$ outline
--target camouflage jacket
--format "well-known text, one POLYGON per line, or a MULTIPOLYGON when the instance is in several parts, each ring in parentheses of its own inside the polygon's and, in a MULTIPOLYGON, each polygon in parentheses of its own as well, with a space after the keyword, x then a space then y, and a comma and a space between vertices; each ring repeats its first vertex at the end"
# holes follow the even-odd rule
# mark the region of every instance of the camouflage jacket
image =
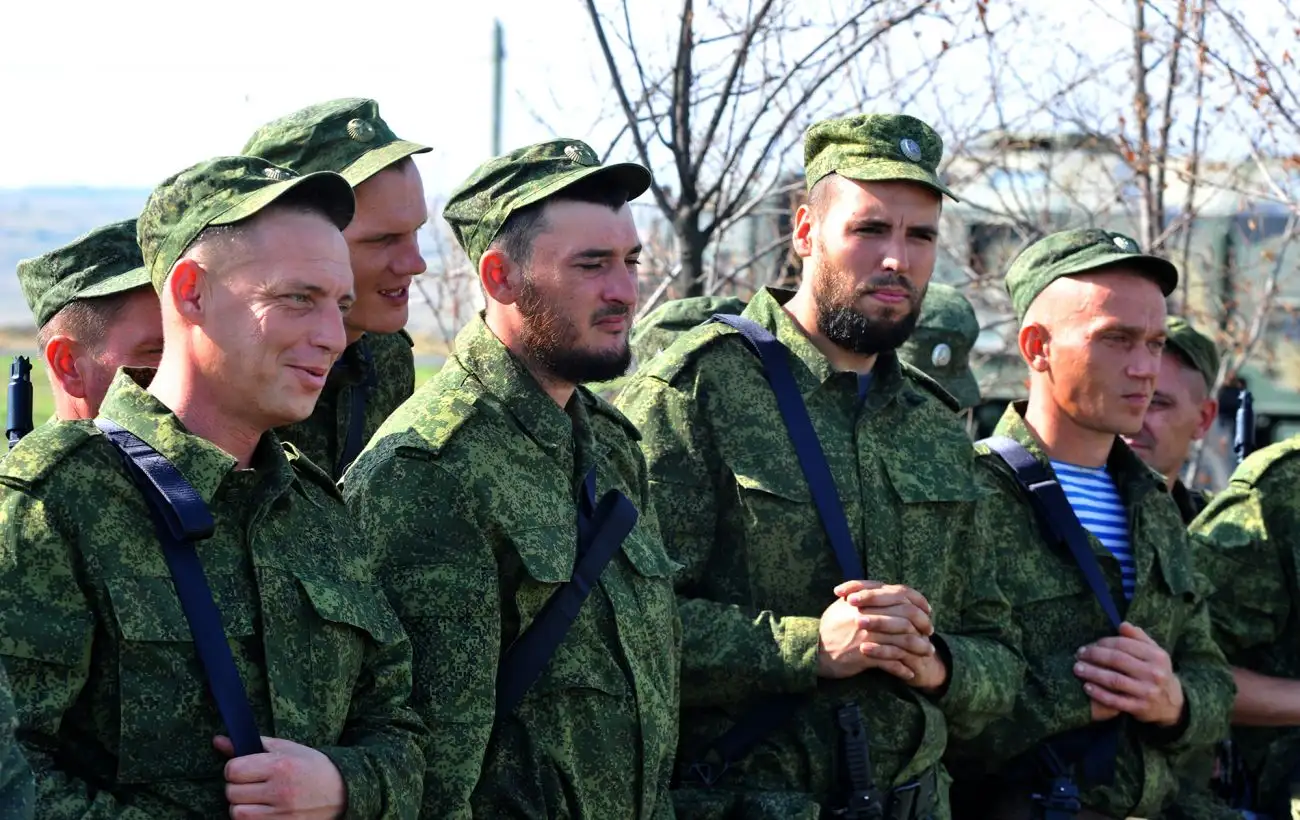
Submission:
POLYGON ((1190 525, 1195 518, 1206 508, 1211 498, 1211 494, 1203 490, 1194 490, 1187 487, 1181 479, 1176 481, 1170 493, 1177 506, 1181 517, 1185 525, 1190 525))
MULTIPOLYGON (((1300 516, 1300 438, 1292 438, 1256 451, 1236 469, 1226 490, 1219 492, 1191 529, 1197 559, 1215 586, 1210 603, 1215 636, 1231 664, 1273 677, 1300 679, 1300 516)), ((1255 780, 1262 807, 1272 807, 1289 798, 1291 771, 1300 764, 1300 728, 1233 727, 1233 733, 1250 776, 1255 780)))
POLYGON ((748 711, 778 693, 807 694, 810 699, 795 719, 774 732, 718 784, 722 790, 769 794, 741 811, 772 816, 808 810, 807 803, 829 803, 839 789, 835 764, 838 736, 833 713, 836 701, 856 698, 867 723, 876 778, 883 785, 905 783, 939 762, 950 732, 967 736, 1011 708, 1022 672, 1009 605, 998 590, 989 541, 980 531, 981 488, 977 486, 972 447, 941 388, 888 353, 881 356, 863 406, 855 373, 836 372, 780 305, 789 292, 761 291, 743 314, 773 332, 792 352, 791 365, 833 474, 855 543, 871 580, 906 584, 924 593, 934 610, 939 641, 950 655, 950 681, 941 697, 929 697, 881 671, 871 671, 847 680, 821 680, 817 674, 820 617, 843 580, 760 362, 734 330, 717 323, 695 328, 637 372, 618 404, 641 429, 653 496, 669 553, 686 566, 676 583, 684 622, 682 763, 690 762, 748 711))
MULTIPOLYGON (((33 815, 34 799, 34 785, 31 771, 15 740, 14 731, 17 724, 16 714, 8 680, 2 667, 0 667, 0 820, 29 820, 33 815)), ((7 560, 0 555, 0 560, 7 560)))
MULTIPOLYGON (((213 701, 143 495, 132 482, 116 450, 89 420, 46 425, 25 438, 0 467, 0 626, 0 654, 11 678, 27 757, 35 773, 42 817, 212 818, 226 815, 222 758, 211 741, 225 729, 213 701)), ((347 818, 415 817, 426 729, 407 704, 411 689, 410 644, 371 573, 370 559, 330 478, 268 433, 255 451, 252 470, 234 470, 235 459, 205 440, 189 434, 171 412, 121 370, 100 410, 171 460, 207 503, 216 522, 215 534, 197 547, 260 732, 319 749, 335 763, 348 790, 347 818)))
POLYGON ((431 818, 500 817, 671 818, 668 790, 677 735, 680 631, 670 579, 677 567, 665 554, 649 500, 645 466, 631 425, 614 409, 580 387, 562 410, 477 316, 459 335, 448 363, 384 424, 344 481, 344 494, 370 542, 382 548, 387 592, 412 637, 416 669, 415 704, 432 729, 422 817, 431 818), (617 488, 641 511, 637 525, 608 566, 549 664, 514 713, 495 721, 495 681, 501 656, 559 586, 572 576, 577 543, 577 501, 581 480, 595 465, 598 496, 617 488))
MULTIPOLYGON (((1123 618, 1141 628, 1169 652, 1188 704, 1189 720, 1178 737, 1127 719, 1123 721, 1114 781, 1110 786, 1081 783, 1084 804, 1104 814, 1150 816, 1171 804, 1177 789, 1180 755, 1226 736, 1234 688, 1229 670, 1211 637, 1209 618, 1203 595, 1204 579, 1197 575, 1178 510, 1170 500, 1163 479, 1144 465, 1123 442, 1117 439, 1107 463, 1128 513, 1132 548, 1137 566, 1136 590, 1132 601, 1124 601, 1118 560, 1093 536, 1088 537, 1123 618)), ((1049 540, 1006 464, 981 446, 980 463, 1001 486, 1001 523, 995 533, 995 541, 1018 551, 1008 565, 1002 584, 1016 605, 1028 675, 1012 716, 993 725, 977 739, 954 750, 965 761, 973 757, 995 769, 1047 738, 1092 724, 1090 702, 1073 670, 1077 649, 1114 632, 1067 548, 1049 540)), ((994 434, 1017 440, 1046 465, 1049 459, 1022 418, 1024 402, 1009 406, 994 434)))
POLYGON ((351 419, 354 394, 361 390, 365 398, 364 422, 357 452, 366 444, 386 418, 411 396, 414 390, 415 372, 411 338, 404 330, 394 334, 367 334, 347 348, 332 370, 310 418, 277 430, 277 434, 283 441, 291 443, 305 456, 336 480, 340 479, 347 465, 342 463, 351 419), (365 360, 368 352, 371 364, 365 360))

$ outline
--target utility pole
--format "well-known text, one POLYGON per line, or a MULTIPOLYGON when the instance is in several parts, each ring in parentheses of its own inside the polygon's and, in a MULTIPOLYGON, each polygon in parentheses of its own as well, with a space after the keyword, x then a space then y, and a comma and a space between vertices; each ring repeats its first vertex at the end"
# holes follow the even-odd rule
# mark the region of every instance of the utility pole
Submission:
POLYGON ((496 19, 493 26, 493 99, 492 122, 492 156, 499 156, 502 152, 501 141, 502 121, 503 71, 504 59, 503 30, 500 20, 496 19))

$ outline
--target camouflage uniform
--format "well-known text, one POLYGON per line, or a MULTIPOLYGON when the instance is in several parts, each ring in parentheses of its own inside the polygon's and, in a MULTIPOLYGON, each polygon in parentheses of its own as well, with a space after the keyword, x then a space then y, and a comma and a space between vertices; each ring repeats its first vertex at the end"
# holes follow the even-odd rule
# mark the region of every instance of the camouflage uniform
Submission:
MULTIPOLYGON (((1273 677, 1300 680, 1300 554, 1300 504, 1296 501, 1300 477, 1300 439, 1292 438, 1256 451, 1236 469, 1227 488, 1217 495, 1191 528, 1198 562, 1214 583, 1210 609, 1215 637, 1232 665, 1273 677)), ((1300 806, 1300 778, 1294 773, 1300 762, 1300 728, 1238 727, 1231 730, 1261 810, 1300 806)))
MULTIPOLYGON (((1152 816, 1173 805, 1184 756, 1225 736, 1234 687, 1221 653, 1212 640, 1202 577, 1196 573, 1178 510, 1168 497, 1164 481, 1116 437, 1106 465, 1128 514, 1130 543, 1137 570, 1134 597, 1124 601, 1119 562, 1091 532, 1088 540, 1124 619, 1141 628, 1169 653, 1185 694, 1186 707, 1179 725, 1164 729, 1121 717, 1112 784, 1091 783, 1077 770, 1081 799, 1086 809, 1112 816, 1152 816)), ((979 463, 999 488, 994 543, 1016 545, 1001 582, 1015 605, 1029 677, 1010 716, 992 724, 979 738, 954 748, 954 758, 980 778, 999 771, 1011 783, 1006 794, 1025 798, 1044 784, 1020 769, 1034 767, 1035 749, 1045 740, 1092 726, 1090 699, 1073 671, 1076 650, 1114 632, 1068 549, 1043 532, 1028 499, 1004 461, 981 445, 979 463)), ((1007 286, 1018 319, 1022 320, 1034 298, 1058 278, 1119 265, 1146 273, 1168 294, 1177 284, 1177 270, 1165 260, 1141 254, 1132 238, 1090 228, 1050 235, 1024 250, 1007 275, 1007 286)), ((1054 475, 1048 456, 1023 418, 1025 402, 1010 405, 993 433, 1019 442, 1054 475)))
MULTIPOLYGON (((415 704, 432 728, 422 816, 428 818, 508 817, 672 818, 668 789, 676 745, 680 633, 670 579, 677 566, 666 556, 649 500, 646 472, 634 429, 621 414, 580 386, 562 410, 478 316, 456 338, 455 351, 442 370, 386 421, 344 480, 344 495, 371 543, 384 550, 382 567, 389 595, 413 640, 416 670, 415 704), (576 503, 583 477, 595 466, 598 496, 617 488, 641 510, 637 525, 608 566, 543 673, 514 712, 495 717, 496 681, 501 656, 538 615, 544 603, 573 573, 577 539, 576 503)), ((595 172, 609 172, 582 143, 564 140, 526 148, 489 162, 451 197, 446 214, 471 258, 479 258, 511 208, 544 186, 548 195, 595 172)))
MULTIPOLYGON (((394 334, 368 333, 347 348, 330 374, 311 418, 277 430, 277 434, 337 479, 383 421, 414 392, 415 371, 411 337, 404 330, 394 334), (364 419, 356 451, 345 452, 352 416, 359 400, 364 419)), ((413 155, 428 152, 431 148, 398 138, 381 116, 374 99, 344 98, 310 106, 259 127, 242 149, 241 154, 259 157, 300 173, 331 171, 341 174, 354 188, 388 166, 413 155)))
POLYGON ((2 666, 0 668, 0 820, 27 820, 33 816, 33 802, 34 787, 32 773, 14 737, 14 731, 17 721, 9 683, 2 666))
MULTIPOLYGON (((0 655, 11 676, 27 753, 36 776, 42 817, 212 818, 226 815, 222 756, 212 747, 212 736, 224 733, 144 500, 116 451, 89 421, 44 425, 22 440, 0 467, 0 529, 11 546, 0 569, 0 655)), ((134 382, 150 374, 120 371, 100 411, 146 441, 176 465, 210 505, 217 531, 198 547, 241 676, 262 733, 318 748, 338 767, 348 791, 348 818, 412 817, 418 801, 424 727, 407 705, 411 684, 410 645, 370 573, 368 557, 328 476, 267 433, 258 447, 251 470, 234 470, 234 458, 183 429, 174 415, 134 382)))
MULTIPOLYGON (((978 526, 980 499, 970 442, 954 418, 955 403, 941 388, 890 353, 880 355, 864 407, 855 374, 835 371, 781 306, 790 293, 766 289, 743 312, 790 348, 793 368, 840 493, 852 533, 871 579, 910 585, 927 596, 951 674, 945 694, 933 698, 878 670, 840 681, 817 678, 819 619, 842 579, 760 362, 731 328, 716 323, 691 331, 637 374, 618 403, 641 430, 656 506, 669 553, 686 565, 677 582, 684 631, 682 757, 688 763, 747 711, 777 693, 807 694, 810 700, 792 721, 773 732, 757 750, 729 770, 711 793, 698 790, 679 794, 679 812, 699 816, 814 817, 837 789, 833 703, 850 697, 862 704, 877 781, 883 786, 904 784, 937 764, 950 735, 969 735, 1011 706, 1022 672, 1008 606, 998 591, 987 539, 978 526)), ((941 796, 938 816, 947 817, 946 799, 941 796)))
MULTIPOLYGON (((0 655, 11 676, 25 750, 35 773, 42 817, 210 818, 227 815, 223 756, 213 747, 213 736, 225 733, 153 523, 153 513, 118 451, 90 420, 46 425, 25 438, 0 466, 0 624, 0 655)), ((101 405, 101 413, 146 442, 172 463, 208 506, 216 523, 213 535, 196 546, 257 725, 267 734, 315 748, 331 759, 346 786, 346 818, 413 818, 418 804, 425 728, 408 704, 412 680, 409 642, 374 577, 371 558, 329 476, 268 432, 261 437, 248 469, 236 470, 236 458, 186 430, 176 415, 140 386, 153 373, 122 369, 101 405)), ((352 189, 335 173, 300 176, 252 157, 226 157, 207 161, 166 179, 151 196, 137 226, 138 240, 155 289, 161 290, 178 258, 206 227, 248 219, 289 192, 313 202, 341 230, 352 216, 352 189)))

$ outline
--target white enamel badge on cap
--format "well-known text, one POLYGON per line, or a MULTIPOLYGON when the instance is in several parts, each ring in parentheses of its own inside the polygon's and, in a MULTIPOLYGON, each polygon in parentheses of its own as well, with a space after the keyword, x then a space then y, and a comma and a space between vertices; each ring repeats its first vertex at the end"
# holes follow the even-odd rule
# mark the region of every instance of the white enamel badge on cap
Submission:
POLYGON ((919 162, 923 156, 920 147, 916 141, 910 138, 905 138, 900 141, 899 146, 901 151, 908 160, 915 162, 919 162))
POLYGON ((945 343, 940 343, 933 348, 931 358, 932 364, 937 367, 945 367, 951 362, 952 356, 952 351, 949 345, 945 343))

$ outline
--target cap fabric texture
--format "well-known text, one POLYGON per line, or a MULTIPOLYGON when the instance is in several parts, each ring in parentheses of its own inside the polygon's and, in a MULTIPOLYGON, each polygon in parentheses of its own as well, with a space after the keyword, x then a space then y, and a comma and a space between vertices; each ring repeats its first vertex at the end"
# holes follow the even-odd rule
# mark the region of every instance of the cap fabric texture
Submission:
POLYGON ((970 367, 970 357, 980 332, 977 316, 969 301, 957 288, 941 283, 931 283, 928 287, 915 330, 898 351, 899 357, 936 380, 966 409, 980 403, 980 393, 977 380, 970 367))
POLYGON ((1193 328, 1184 318, 1177 316, 1169 316, 1166 321, 1167 349, 1172 349, 1181 356, 1204 377, 1208 389, 1212 389, 1218 373, 1219 365, 1219 354, 1213 341, 1193 328))
POLYGON ((865 114, 821 121, 809 127, 804 140, 804 159, 806 182, 809 189, 832 172, 858 181, 910 181, 924 185, 959 202, 957 197, 940 179, 937 169, 943 153, 943 141, 931 127, 919 119, 905 115, 865 114))
POLYGON ((136 238, 136 219, 130 219, 97 228, 48 253, 18 262, 17 274, 21 290, 38 327, 42 327, 62 309, 73 301, 108 296, 148 285, 150 281, 136 238))

